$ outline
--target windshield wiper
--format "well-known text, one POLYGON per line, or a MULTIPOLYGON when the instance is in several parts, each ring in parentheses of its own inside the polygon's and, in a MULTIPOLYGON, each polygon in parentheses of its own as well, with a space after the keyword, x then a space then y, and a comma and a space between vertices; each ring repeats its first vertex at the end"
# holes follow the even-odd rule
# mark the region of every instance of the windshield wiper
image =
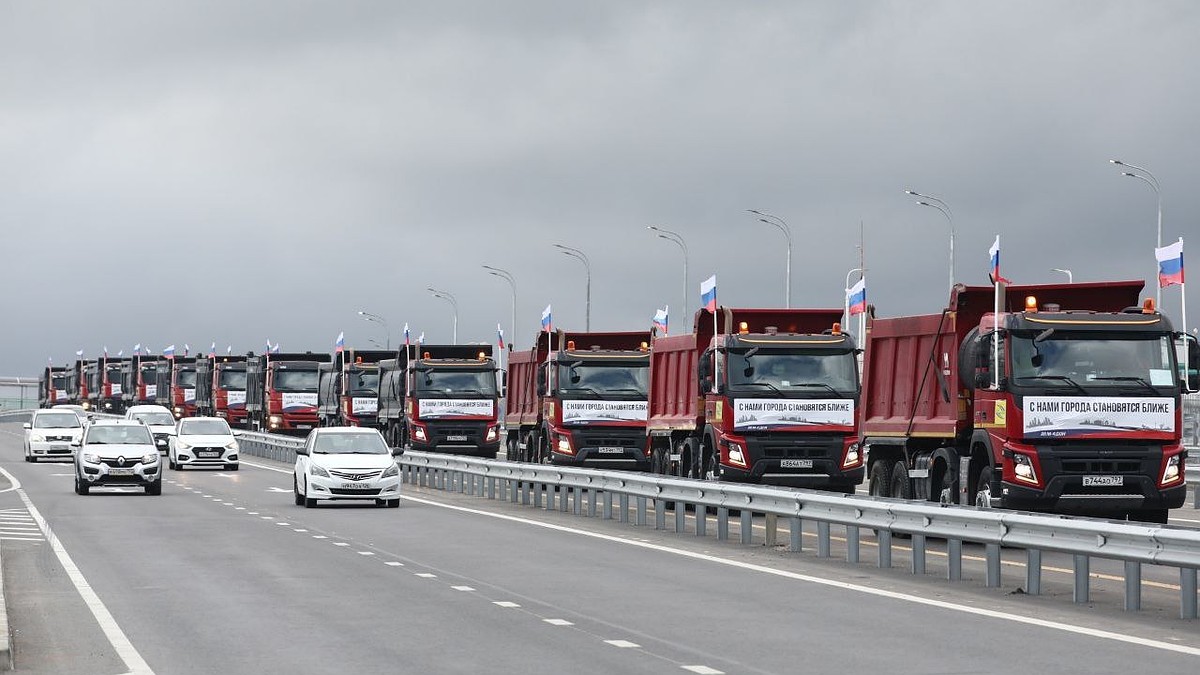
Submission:
POLYGON ((773 392, 777 394, 782 396, 784 394, 777 387, 770 383, 766 382, 746 382, 742 383, 738 383, 740 385, 763 386, 769 388, 773 392))
POLYGON ((795 383, 791 386, 800 387, 823 387, 839 397, 843 394, 837 390, 837 389, 826 383, 820 382, 808 382, 804 383, 795 383))
POLYGON ((577 391, 586 392, 598 398, 600 397, 600 393, 594 389, 590 387, 586 386, 575 386, 571 387, 567 387, 562 389, 562 391, 577 391))
POLYGON ((1064 382, 1074 387, 1084 394, 1089 394, 1089 392, 1081 385, 1070 377, 1062 375, 1036 375, 1032 376, 1016 377, 1015 380, 1023 380, 1038 379, 1059 381, 1064 382))
POLYGON ((1109 381, 1130 382, 1134 382, 1145 387, 1156 395, 1159 391, 1150 383, 1141 377, 1135 376, 1109 376, 1107 377, 1094 377, 1092 381, 1109 381))

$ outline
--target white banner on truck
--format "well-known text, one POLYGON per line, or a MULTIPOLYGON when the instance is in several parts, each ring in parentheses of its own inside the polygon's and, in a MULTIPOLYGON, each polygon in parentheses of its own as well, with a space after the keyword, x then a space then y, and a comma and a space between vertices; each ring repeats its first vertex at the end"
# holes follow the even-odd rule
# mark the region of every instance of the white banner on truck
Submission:
POLYGON ((775 399, 754 398, 750 399, 734 399, 734 429, 783 427, 790 426, 832 426, 853 427, 855 416, 854 401, 847 399, 775 399))
POLYGON ((146 398, 148 399, 157 398, 157 385, 145 385, 146 398))
POLYGON ((318 402, 318 395, 315 393, 291 393, 285 392, 281 394, 283 410, 289 412, 306 409, 316 408, 318 402))
POLYGON ((246 394, 245 390, 227 390, 227 405, 232 408, 237 406, 244 407, 246 399, 246 394))
POLYGON ((418 417, 422 419, 437 418, 470 417, 490 417, 494 415, 494 402, 490 399, 420 399, 418 406, 418 417))
POLYGON ((352 415, 375 415, 377 412, 377 398, 371 397, 352 397, 352 415))
POLYGON ((110 388, 111 396, 117 396, 122 394, 122 385, 119 383, 110 383, 110 388))
POLYGON ((62 389, 55 389, 55 396, 56 400, 66 400, 67 396, 66 390, 62 389))
POLYGON ((648 405, 646 401, 613 401, 591 400, 568 400, 562 402, 562 416, 564 424, 579 424, 609 422, 646 421, 648 405))
POLYGON ((1174 433, 1176 415, 1175 400, 1163 397, 1128 398, 1124 397, 1053 397, 1027 396, 1023 403, 1024 436, 1036 438, 1066 438, 1092 435, 1146 431, 1174 433))
POLYGON ((183 391, 183 398, 185 403, 194 403, 196 398, 196 388, 184 388, 183 391))

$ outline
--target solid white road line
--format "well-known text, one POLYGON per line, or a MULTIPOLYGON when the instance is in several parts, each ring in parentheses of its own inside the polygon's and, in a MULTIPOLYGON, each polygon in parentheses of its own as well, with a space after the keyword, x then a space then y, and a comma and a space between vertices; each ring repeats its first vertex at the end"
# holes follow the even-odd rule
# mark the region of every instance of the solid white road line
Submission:
POLYGON ((19 481, 1 466, 0 472, 12 482, 18 495, 37 524, 72 582, 120 659, 124 662, 132 675, 154 675, 152 671, 117 623, 114 618, 87 581, 23 489, 19 489, 19 481))

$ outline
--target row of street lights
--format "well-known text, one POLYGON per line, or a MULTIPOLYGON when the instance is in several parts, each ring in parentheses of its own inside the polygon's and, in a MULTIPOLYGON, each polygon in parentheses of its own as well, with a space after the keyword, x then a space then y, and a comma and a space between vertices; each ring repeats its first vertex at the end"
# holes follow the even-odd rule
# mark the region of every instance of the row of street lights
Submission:
MULTIPOLYGON (((950 206, 940 198, 906 189, 906 194, 917 198, 918 205, 935 209, 945 217, 949 225, 949 287, 953 289, 956 277, 955 254, 956 227, 950 206)), ((759 221, 777 228, 784 234, 787 243, 784 303, 790 309, 791 272, 793 239, 789 224, 778 216, 754 209, 747 209, 749 213, 756 215, 759 221)), ((651 225, 646 228, 658 237, 676 244, 683 254, 683 289, 681 307, 683 316, 687 316, 690 293, 688 272, 689 252, 685 239, 678 232, 651 225)), ((1121 174, 1148 183, 1155 192, 1158 204, 1156 247, 1162 247, 1162 203, 1160 187, 1156 177, 1147 169, 1112 158, 1109 163, 1129 169, 1121 174)), ((590 331, 591 281, 590 258, 581 250, 555 242, 554 247, 565 255, 578 259, 583 263, 586 275, 585 302, 585 330, 590 331)), ((516 281, 511 272, 494 266, 481 265, 490 274, 506 281, 510 286, 512 298, 510 333, 515 338, 517 296, 516 281)), ((448 301, 453 309, 453 343, 457 345, 458 303, 450 292, 429 287, 428 291, 435 297, 448 301)), ((383 317, 359 310, 358 314, 367 320, 382 324, 387 335, 387 348, 390 349, 390 331, 383 317)), ((850 277, 856 273, 863 275, 866 270, 860 267, 849 271, 846 278, 846 289, 850 288, 850 277)), ((1066 274, 1069 283, 1073 283, 1073 272, 1069 269, 1053 267, 1052 271, 1066 274)), ((1157 289, 1156 302, 1161 304, 1161 289, 1157 289)))

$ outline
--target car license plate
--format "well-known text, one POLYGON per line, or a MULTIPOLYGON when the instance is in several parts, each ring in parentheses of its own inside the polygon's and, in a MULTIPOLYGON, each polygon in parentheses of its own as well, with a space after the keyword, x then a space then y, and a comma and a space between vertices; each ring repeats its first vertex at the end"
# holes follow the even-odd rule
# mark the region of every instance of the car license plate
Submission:
POLYGON ((313 425, 303 424, 298 424, 294 427, 297 429, 311 429, 313 425))
POLYGON ((67 451, 70 447, 66 444, 53 444, 49 447, 51 451, 67 451))
POLYGON ((620 447, 603 446, 598 448, 598 452, 602 454, 624 454, 625 448, 620 447))
POLYGON ((215 458, 220 457, 220 451, 201 451, 196 454, 200 458, 215 458))
POLYGON ((813 468, 813 460, 809 459, 781 459, 781 468, 802 469, 808 469, 813 468))
POLYGON ((467 441, 467 435, 448 435, 445 440, 452 441, 467 441))
POLYGON ((346 489, 367 489, 370 487, 368 483, 350 482, 345 482, 347 483, 342 483, 341 488, 346 489))
POLYGON ((134 475, 134 469, 131 467, 114 467, 109 469, 109 475, 118 476, 129 476, 134 475))
POLYGON ((1085 476, 1083 479, 1083 486, 1088 487, 1102 487, 1123 486, 1124 482, 1124 476, 1085 476))

